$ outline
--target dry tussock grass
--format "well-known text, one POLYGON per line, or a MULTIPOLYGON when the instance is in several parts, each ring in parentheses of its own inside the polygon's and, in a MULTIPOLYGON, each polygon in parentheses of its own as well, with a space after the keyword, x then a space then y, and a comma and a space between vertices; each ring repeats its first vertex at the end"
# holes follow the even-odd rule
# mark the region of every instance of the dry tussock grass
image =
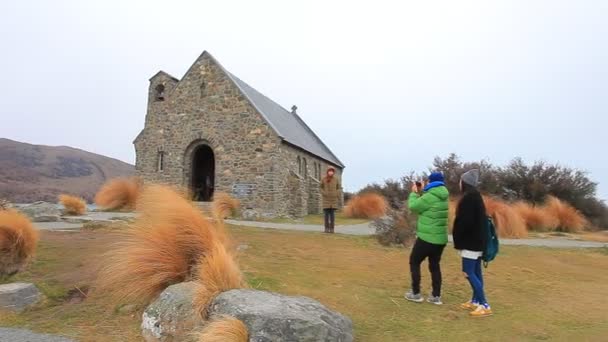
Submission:
POLYGON ((351 218, 356 218, 375 219, 386 215, 388 208, 388 201, 382 196, 375 193, 366 193, 364 194, 354 196, 346 205, 344 209, 344 216, 351 218))
POLYGON ((94 203, 100 208, 106 210, 131 210, 135 209, 138 197, 142 187, 142 182, 137 178, 134 177, 130 178, 118 178, 110 180, 103 185, 95 196, 94 203))
POLYGON ((24 215, 12 209, 0 211, 0 276, 15 274, 24 268, 34 256, 39 238, 38 232, 33 226, 30 220, 24 215))
POLYGON ((492 217, 497 230, 497 232, 500 237, 511 238, 522 238, 527 237, 528 233, 526 223, 520 214, 511 206, 509 204, 495 198, 485 196, 483 197, 488 217, 492 217))
POLYGON ((139 216, 125 232, 123 239, 108 252, 106 258, 106 265, 100 272, 98 283, 100 293, 109 294, 109 298, 117 303, 132 302, 148 302, 160 294, 166 287, 179 282, 194 280, 198 282, 199 287, 195 299, 195 303, 202 313, 206 312, 206 306, 219 292, 244 286, 242 275, 232 253, 227 248, 229 241, 222 220, 214 223, 180 193, 166 186, 153 185, 145 188, 138 201, 139 216))
POLYGON ((222 292, 234 289, 245 287, 242 274, 235 260, 234 256, 220 241, 216 241, 211 251, 202 256, 197 267, 198 282, 194 300, 194 305, 198 312, 204 317, 206 317, 208 306, 215 297, 222 292))
POLYGON ((64 206, 64 210, 65 214, 69 215, 73 215, 77 216, 82 215, 86 212, 86 201, 79 197, 65 194, 61 194, 58 198, 60 203, 64 206))
POLYGON ((200 333, 197 334, 197 341, 202 342, 247 342, 249 339, 249 335, 248 330, 244 323, 236 318, 228 316, 221 316, 209 322, 200 333))
POLYGON ((544 231, 553 230, 558 224, 559 226, 559 221, 555 217, 551 215, 542 207, 536 206, 532 204, 526 202, 520 201, 512 204, 513 208, 522 218, 525 222, 528 230, 531 231, 544 231))
POLYGON ((553 196, 549 196, 544 204, 543 209, 547 214, 554 218, 555 223, 557 223, 553 230, 568 232, 580 232, 586 227, 587 221, 582 214, 570 205, 553 196))
POLYGON ((449 202, 448 221, 449 232, 452 233, 455 219, 456 215, 456 211, 458 206, 459 200, 459 198, 450 198, 449 202))
POLYGON ((165 186, 153 185, 146 188, 139 199, 138 207, 140 214, 124 233, 124 237, 106 255, 106 265, 101 271, 98 284, 101 291, 110 293, 112 298, 118 302, 127 300, 141 302, 149 301, 170 285, 194 278, 196 265, 203 253, 210 250, 216 237, 215 229, 210 221, 202 215, 200 211, 178 193, 165 186))
POLYGON ((240 207, 240 201, 232 197, 226 193, 215 193, 212 205, 212 212, 214 217, 218 219, 225 219, 229 217, 234 214, 236 210, 240 207))

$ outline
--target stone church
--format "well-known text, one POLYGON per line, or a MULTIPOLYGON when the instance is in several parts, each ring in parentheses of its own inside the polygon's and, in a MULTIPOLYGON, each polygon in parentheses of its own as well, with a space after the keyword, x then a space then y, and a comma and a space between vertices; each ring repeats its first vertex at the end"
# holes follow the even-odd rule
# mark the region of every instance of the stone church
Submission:
POLYGON ((184 186, 190 189, 195 201, 211 201, 215 192, 226 192, 239 199, 243 209, 252 209, 264 217, 287 216, 300 216, 321 212, 320 180, 329 166, 334 167, 338 176, 342 175, 344 165, 309 127, 296 112, 296 105, 289 111, 256 90, 226 70, 212 55, 205 51, 194 63, 180 80, 162 71, 153 76, 150 80, 147 111, 144 128, 134 141, 137 173, 144 181, 184 186))

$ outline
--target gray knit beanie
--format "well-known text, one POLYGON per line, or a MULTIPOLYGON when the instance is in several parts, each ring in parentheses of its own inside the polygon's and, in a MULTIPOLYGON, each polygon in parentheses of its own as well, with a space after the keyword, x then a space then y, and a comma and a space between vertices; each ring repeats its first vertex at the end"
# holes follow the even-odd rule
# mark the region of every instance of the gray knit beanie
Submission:
POLYGON ((465 183, 474 187, 477 187, 479 184, 479 176, 480 174, 478 169, 471 169, 463 174, 460 179, 465 183))

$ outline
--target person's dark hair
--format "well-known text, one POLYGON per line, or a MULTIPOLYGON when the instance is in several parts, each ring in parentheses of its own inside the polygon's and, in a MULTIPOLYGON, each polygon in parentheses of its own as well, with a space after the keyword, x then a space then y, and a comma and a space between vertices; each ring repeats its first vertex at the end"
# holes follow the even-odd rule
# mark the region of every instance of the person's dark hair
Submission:
POLYGON ((467 183, 463 182, 462 183, 462 190, 463 194, 465 194, 474 192, 478 192, 477 188, 467 183))

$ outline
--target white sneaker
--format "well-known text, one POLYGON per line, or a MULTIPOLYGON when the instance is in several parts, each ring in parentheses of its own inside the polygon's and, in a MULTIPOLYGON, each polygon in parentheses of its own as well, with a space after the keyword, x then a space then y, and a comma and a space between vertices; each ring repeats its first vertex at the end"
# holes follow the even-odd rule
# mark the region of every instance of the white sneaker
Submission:
POLYGON ((440 296, 432 296, 432 295, 427 298, 427 302, 433 304, 438 305, 442 305, 443 303, 440 296))
POLYGON ((415 302, 417 303, 421 303, 424 301, 424 297, 420 294, 415 294, 410 290, 403 296, 409 301, 415 302))

